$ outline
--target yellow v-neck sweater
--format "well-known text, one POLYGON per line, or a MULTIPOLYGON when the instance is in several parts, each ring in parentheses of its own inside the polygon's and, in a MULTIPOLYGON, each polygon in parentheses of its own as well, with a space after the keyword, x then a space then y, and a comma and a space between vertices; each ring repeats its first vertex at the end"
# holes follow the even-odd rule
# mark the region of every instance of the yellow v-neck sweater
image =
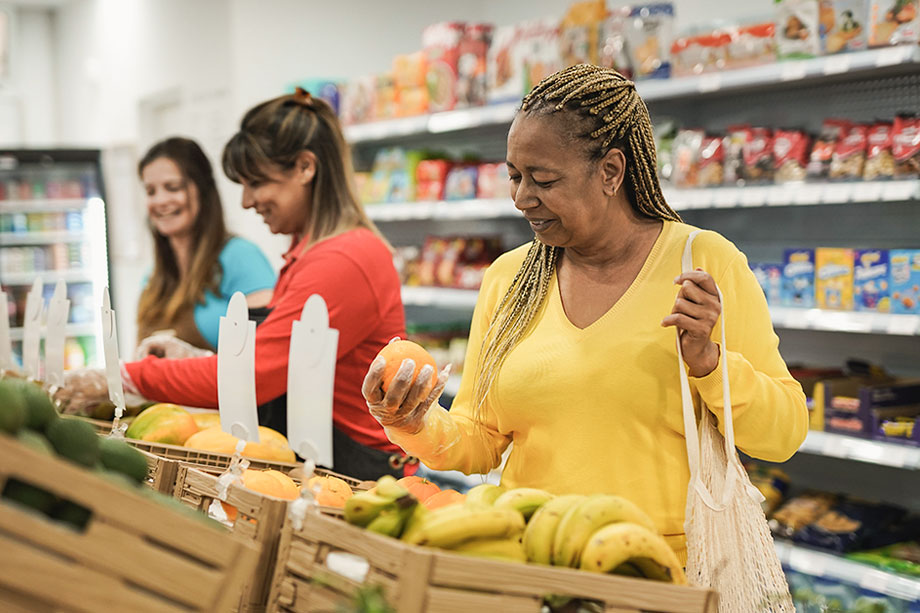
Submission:
MULTIPOLYGON (((579 330, 566 317, 555 278, 530 332, 507 356, 484 408, 485 427, 477 427, 471 420, 473 381, 484 331, 526 254, 528 244, 503 255, 487 270, 473 317, 460 390, 449 412, 435 405, 426 416, 426 426, 416 436, 388 430, 391 440, 432 468, 482 474, 496 467, 509 443, 514 443, 501 477, 505 487, 539 487, 554 493, 609 493, 627 497, 647 512, 678 553, 684 555, 683 523, 689 474, 685 443, 674 328, 662 328, 660 322, 671 311, 678 289, 673 280, 681 273, 681 256, 688 234, 696 228, 680 223, 666 222, 637 278, 613 307, 592 325, 579 330)), ((807 432, 807 408, 801 386, 791 377, 779 351, 765 298, 742 253, 724 237, 709 231, 699 234, 693 244, 693 264, 712 274, 723 293, 727 348, 722 348, 720 360, 727 359, 737 448, 752 456, 771 461, 784 461, 798 449, 807 432)), ((698 412, 700 399, 717 417, 723 413, 721 364, 706 377, 690 379, 698 412)), ((720 343, 719 324, 715 326, 712 339, 720 343)))

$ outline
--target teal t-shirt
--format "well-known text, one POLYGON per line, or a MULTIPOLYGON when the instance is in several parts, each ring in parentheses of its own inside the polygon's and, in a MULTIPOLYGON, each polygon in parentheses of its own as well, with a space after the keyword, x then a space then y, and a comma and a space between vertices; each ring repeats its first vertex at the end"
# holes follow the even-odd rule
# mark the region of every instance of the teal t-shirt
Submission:
POLYGON ((276 282, 276 275, 270 263, 259 247, 247 240, 239 237, 232 237, 225 245, 219 256, 219 260, 222 270, 222 277, 219 289, 219 297, 210 291, 205 293, 205 301, 195 306, 194 319, 199 332, 216 349, 218 342, 219 318, 225 315, 230 298, 237 291, 248 294, 261 290, 272 289, 276 282))

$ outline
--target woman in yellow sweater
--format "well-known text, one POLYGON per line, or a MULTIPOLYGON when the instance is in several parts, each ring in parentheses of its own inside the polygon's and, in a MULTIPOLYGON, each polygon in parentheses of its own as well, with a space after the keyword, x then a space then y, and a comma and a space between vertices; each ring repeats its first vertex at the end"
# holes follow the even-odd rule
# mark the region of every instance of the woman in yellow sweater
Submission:
POLYGON ((472 321, 469 347, 461 387, 449 412, 436 404, 447 374, 430 390, 430 366, 414 379, 411 359, 404 362, 385 395, 381 389, 382 358, 372 364, 363 389, 371 412, 384 425, 391 440, 432 468, 484 474, 498 465, 505 448, 514 443, 502 475, 502 485, 538 487, 556 493, 612 493, 631 499, 649 514, 677 552, 684 555, 683 527, 688 474, 674 328, 678 329, 697 409, 723 414, 721 360, 728 360, 736 445, 749 456, 783 462, 797 450, 807 431, 806 397, 781 358, 765 298, 741 251, 716 232, 701 232, 692 245, 695 271, 681 275, 681 253, 692 230, 665 202, 657 179, 653 139, 648 113, 632 82, 611 70, 581 64, 546 78, 526 98, 509 131, 507 157, 512 198, 535 232, 535 240, 500 257, 486 273, 472 321), (723 292, 726 316, 726 348, 715 341, 721 309, 716 284, 723 292))

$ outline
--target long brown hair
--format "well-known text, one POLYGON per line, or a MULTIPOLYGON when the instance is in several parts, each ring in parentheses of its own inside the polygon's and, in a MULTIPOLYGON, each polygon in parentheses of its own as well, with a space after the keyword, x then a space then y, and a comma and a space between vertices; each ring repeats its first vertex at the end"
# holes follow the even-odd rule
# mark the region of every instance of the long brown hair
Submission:
MULTIPOLYGON (((565 123, 566 129, 585 149, 589 162, 598 162, 614 147, 623 152, 627 162, 626 175, 623 182, 628 201, 637 215, 649 219, 680 221, 680 216, 666 203, 658 181, 654 139, 647 107, 636 91, 633 83, 614 70, 581 63, 551 75, 538 84, 523 100, 519 115, 553 115, 565 123)), ((483 339, 474 386, 473 418, 482 423, 481 409, 494 380, 508 354, 525 336, 534 318, 545 301, 561 248, 546 245, 535 238, 521 266, 495 312, 483 339)))
POLYGON ((199 145, 190 139, 173 137, 154 144, 138 163, 138 173, 141 177, 145 167, 159 158, 169 159, 177 165, 188 189, 189 181, 196 186, 199 199, 199 211, 192 227, 194 249, 187 274, 182 275, 174 252, 167 237, 157 232, 152 223, 148 223, 154 242, 154 269, 139 299, 137 320, 139 331, 149 331, 171 327, 183 310, 194 308, 195 304, 203 302, 207 291, 218 293, 222 272, 218 257, 230 236, 226 227, 220 198, 209 160, 199 145))
POLYGON ((366 214, 357 197, 350 152, 336 115, 327 103, 298 88, 296 93, 275 98, 257 105, 244 115, 239 130, 229 141, 223 151, 222 163, 225 174, 234 182, 264 180, 273 169, 287 171, 294 167, 298 156, 304 151, 311 151, 316 157, 316 173, 313 180, 312 203, 308 227, 304 229, 306 238, 305 247, 359 227, 371 230, 386 243, 382 235, 366 214))

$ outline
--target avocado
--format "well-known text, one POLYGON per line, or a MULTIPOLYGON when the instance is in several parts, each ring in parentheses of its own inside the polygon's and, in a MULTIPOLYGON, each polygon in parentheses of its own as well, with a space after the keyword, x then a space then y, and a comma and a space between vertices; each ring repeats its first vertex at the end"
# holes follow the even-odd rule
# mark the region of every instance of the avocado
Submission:
POLYGON ((26 418, 26 404, 24 399, 17 379, 9 378, 0 379, 0 431, 14 434, 25 424, 26 418))
POLYGON ((124 474, 139 483, 146 479, 148 467, 145 456, 127 443, 122 440, 103 438, 99 440, 101 463, 106 469, 124 474))
POLYGON ((45 490, 25 482, 12 478, 5 483, 1 497, 5 500, 11 500, 42 513, 47 515, 54 505, 56 498, 54 494, 45 490))
POLYGON ((38 385, 32 382, 22 379, 18 385, 25 405, 26 413, 25 427, 38 431, 44 431, 57 416, 55 408, 48 394, 38 385))
POLYGON ((59 455, 81 465, 88 467, 93 467, 99 458, 99 439, 90 423, 73 419, 57 419, 48 429, 46 435, 59 455))
POLYGON ((17 435, 19 442, 37 451, 53 456, 55 453, 54 449, 46 437, 39 433, 31 430, 23 429, 17 435))

